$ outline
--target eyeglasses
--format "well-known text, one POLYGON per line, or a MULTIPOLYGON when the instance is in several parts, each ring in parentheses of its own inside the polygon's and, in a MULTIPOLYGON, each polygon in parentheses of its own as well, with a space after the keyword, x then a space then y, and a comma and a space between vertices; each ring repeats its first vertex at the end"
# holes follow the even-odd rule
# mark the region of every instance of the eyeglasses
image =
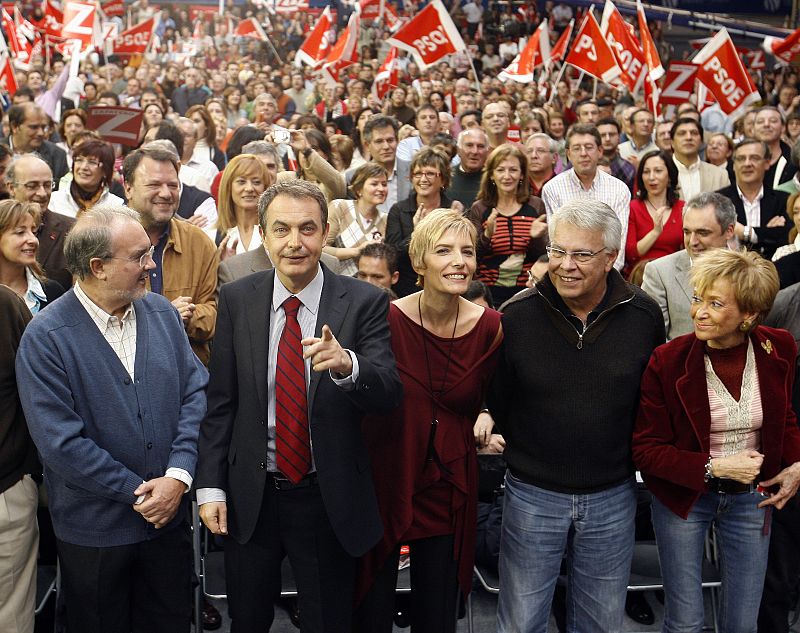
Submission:
POLYGON ((595 252, 587 251, 566 251, 562 249, 548 244, 546 251, 551 260, 560 260, 568 256, 576 263, 588 263, 597 255, 607 250, 605 247, 595 252))
POLYGON ((598 148, 596 143, 587 143, 580 145, 571 145, 568 147, 568 151, 578 154, 584 151, 587 153, 594 151, 598 148))
POLYGON ((79 167, 83 165, 87 166, 91 168, 95 168, 100 167, 102 163, 96 159, 92 158, 82 157, 77 157, 73 159, 74 165, 79 167))
POLYGON ((22 183, 14 182, 15 186, 21 186, 29 193, 34 193, 43 187, 47 191, 52 191, 55 186, 55 181, 32 181, 30 182, 22 183))
POLYGON ((130 258, 110 257, 105 259, 113 259, 122 260, 130 262, 138 262, 139 268, 144 268, 150 260, 154 261, 153 257, 155 246, 153 245, 139 257, 130 258))
POLYGON ((416 180, 420 180, 424 178, 430 181, 440 176, 440 173, 437 171, 423 171, 419 172, 414 172, 411 177, 416 180))

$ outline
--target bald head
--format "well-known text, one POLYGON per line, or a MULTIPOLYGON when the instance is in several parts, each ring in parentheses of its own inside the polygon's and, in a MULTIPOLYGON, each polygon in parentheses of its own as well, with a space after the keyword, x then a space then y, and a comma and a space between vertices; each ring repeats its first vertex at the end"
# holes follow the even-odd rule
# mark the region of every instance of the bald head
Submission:
POLYGON ((53 174, 49 164, 34 154, 24 154, 16 157, 6 171, 6 179, 10 195, 16 200, 22 202, 34 202, 39 204, 42 211, 48 208, 53 184, 53 174))

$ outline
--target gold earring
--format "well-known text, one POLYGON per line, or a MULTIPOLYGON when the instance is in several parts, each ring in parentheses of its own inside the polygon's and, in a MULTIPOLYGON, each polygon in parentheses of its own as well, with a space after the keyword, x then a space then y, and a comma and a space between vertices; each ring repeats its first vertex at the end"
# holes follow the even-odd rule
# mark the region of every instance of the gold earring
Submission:
POLYGON ((745 320, 740 324, 739 329, 742 332, 748 332, 751 326, 751 324, 749 321, 745 320))

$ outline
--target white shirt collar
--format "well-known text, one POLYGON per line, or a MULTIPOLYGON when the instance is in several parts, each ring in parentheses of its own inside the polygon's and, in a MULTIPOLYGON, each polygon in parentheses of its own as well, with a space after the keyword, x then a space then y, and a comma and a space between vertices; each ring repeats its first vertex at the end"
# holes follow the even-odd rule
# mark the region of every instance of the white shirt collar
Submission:
MULTIPOLYGON (((100 330, 103 332, 109 327, 115 326, 118 321, 118 318, 108 313, 94 302, 88 296, 82 289, 79 281, 76 282, 73 288, 76 296, 100 330)), ((131 321, 135 319, 135 313, 132 302, 127 307, 122 317, 119 322, 131 321)))
MULTIPOLYGON (((323 271, 318 263, 318 270, 313 280, 304 288, 299 292, 294 295, 301 301, 302 305, 313 314, 317 314, 320 302, 324 279, 323 271)), ((287 298, 294 296, 285 286, 281 281, 276 269, 274 280, 274 285, 272 303, 273 311, 277 312, 287 298)))
POLYGON ((758 194, 755 199, 751 202, 746 198, 741 189, 737 186, 737 190, 738 194, 742 201, 746 204, 755 204, 759 202, 763 197, 764 193, 764 189, 763 184, 760 189, 758 194))

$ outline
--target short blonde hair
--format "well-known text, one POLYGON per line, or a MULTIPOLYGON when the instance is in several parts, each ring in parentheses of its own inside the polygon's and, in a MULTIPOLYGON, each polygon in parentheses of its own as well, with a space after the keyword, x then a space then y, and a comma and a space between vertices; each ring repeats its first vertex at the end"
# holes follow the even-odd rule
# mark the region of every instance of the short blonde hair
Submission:
POLYGON ((460 212, 452 209, 440 208, 432 211, 417 225, 412 234, 408 249, 408 254, 414 269, 422 268, 424 264, 424 256, 429 252, 445 233, 453 231, 460 235, 468 236, 473 246, 476 246, 477 230, 473 222, 467 218, 460 212))
POLYGON ((704 295, 718 279, 729 282, 740 311, 758 313, 755 324, 766 316, 771 308, 780 287, 779 277, 774 264, 753 251, 743 251, 739 252, 726 249, 714 249, 698 257, 693 263, 690 278, 696 294, 704 295))

